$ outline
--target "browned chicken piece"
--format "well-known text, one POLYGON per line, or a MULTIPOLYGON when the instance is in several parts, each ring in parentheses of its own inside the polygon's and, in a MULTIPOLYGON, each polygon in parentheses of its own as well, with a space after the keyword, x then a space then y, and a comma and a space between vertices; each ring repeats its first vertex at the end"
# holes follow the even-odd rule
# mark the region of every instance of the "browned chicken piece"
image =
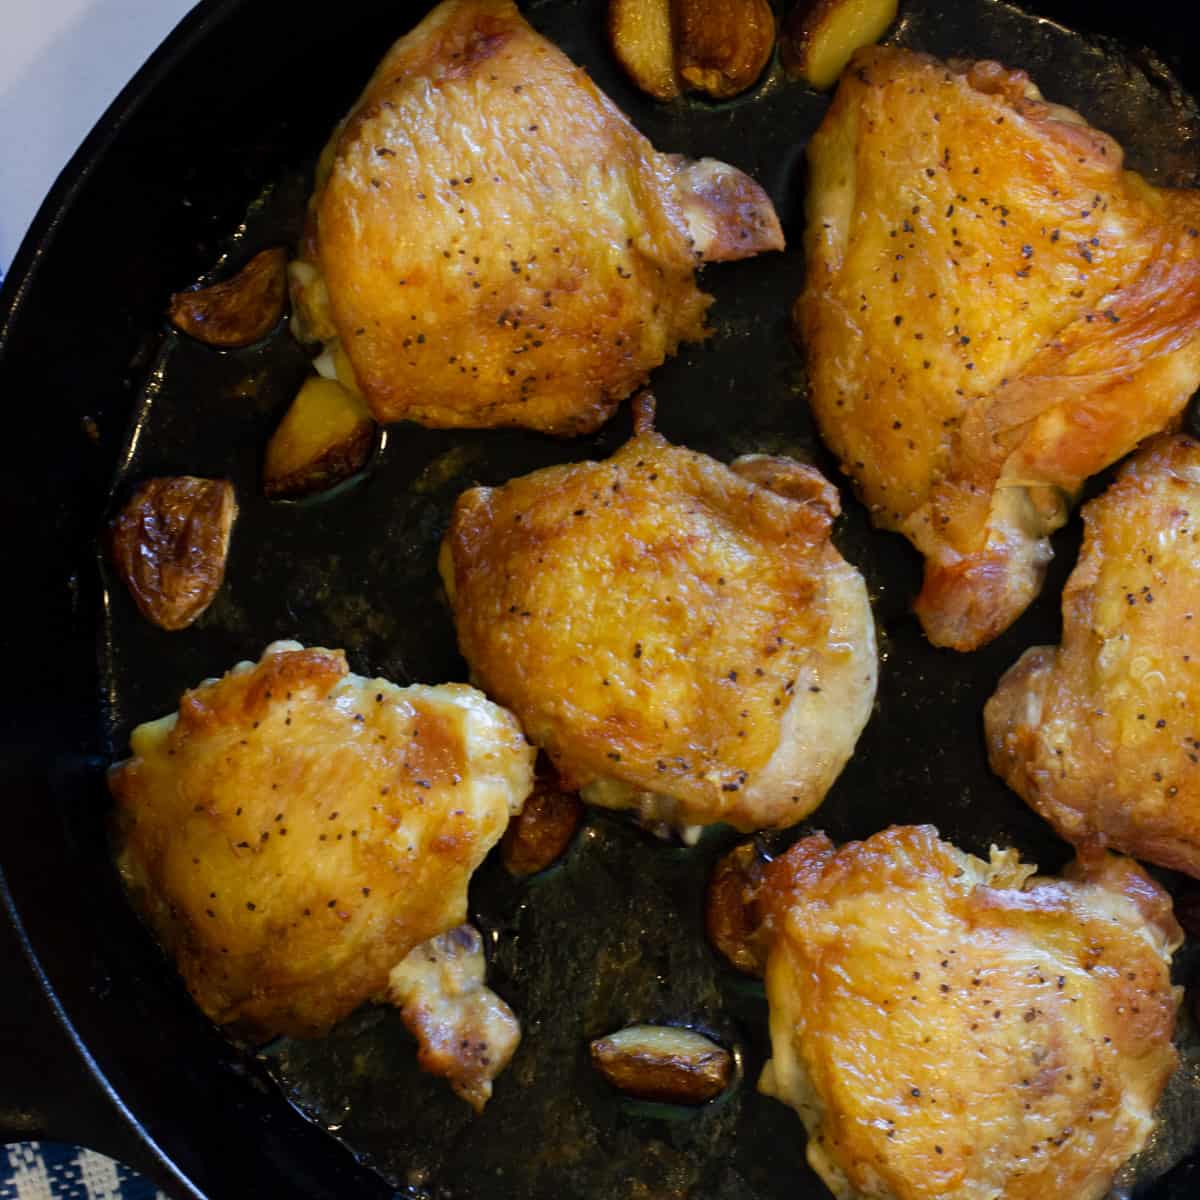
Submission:
POLYGON ((873 47, 856 55, 810 148, 811 177, 806 248, 809 275, 794 314, 807 348, 814 409, 824 436, 855 480, 876 524, 905 534, 926 558, 925 582, 915 608, 932 643, 961 650, 978 648, 1009 626, 1038 593, 1050 552, 1048 534, 1061 525, 1082 482, 1156 432, 1173 425, 1200 380, 1200 193, 1155 188, 1122 167, 1121 147, 1072 111, 1045 103, 1025 74, 990 62, 947 65, 907 50, 873 47))
POLYGON ((481 687, 516 713, 529 737, 545 750, 564 781, 591 804, 637 810, 646 823, 682 827, 724 821, 743 829, 793 825, 819 804, 849 756, 872 708, 877 669, 873 622, 863 579, 839 554, 828 536, 839 506, 835 490, 812 468, 784 459, 750 456, 729 466, 671 444, 654 432, 640 432, 609 460, 546 468, 497 488, 474 488, 459 498, 442 550, 441 571, 450 597, 461 649, 481 687))
POLYGON ((419 1042, 418 1060, 425 1071, 448 1078, 454 1091, 480 1113, 492 1095, 494 1080, 509 1063, 520 1040, 520 1027, 510 1007, 484 984, 486 961, 480 932, 468 924, 448 931, 415 948, 390 973, 389 998, 399 1009, 406 1025, 419 1042))
POLYGON ((1124 466, 1111 488, 1084 508, 1085 537, 1080 559, 1063 592, 1063 644, 1030 648, 1006 674, 984 711, 991 765, 1062 837, 1081 847, 1111 846, 1146 860, 1200 877, 1200 618, 1200 443, 1176 434, 1154 440, 1124 466))
POLYGON ((177 713, 133 730, 131 757, 110 773, 120 873, 135 905, 171 955, 194 999, 210 1018, 259 1036, 320 1034, 365 1001, 385 998, 390 970, 417 945, 464 922, 468 880, 532 788, 533 754, 512 717, 466 685, 403 687, 350 674, 342 651, 274 643, 258 663, 247 663, 184 694, 177 713))
POLYGON ((759 1088, 796 1109, 808 1129, 808 1161, 840 1200, 1100 1200, 1120 1166, 1145 1144, 1155 1125, 1153 1110, 1177 1062, 1171 1041, 1181 992, 1170 984, 1169 959, 1182 940, 1168 896, 1131 860, 1107 854, 1069 866, 1062 879, 1036 878, 1014 851, 992 849, 990 864, 958 850, 929 827, 896 827, 838 850, 822 835, 806 838, 769 866, 764 895, 773 937, 766 973, 772 1054, 759 1088))
POLYGON ((695 286, 698 263, 741 258, 784 246, 779 221, 765 192, 746 175, 720 163, 659 154, 579 68, 527 24, 509 0, 447 0, 390 50, 347 119, 337 128, 320 161, 301 258, 291 269, 299 335, 326 343, 329 362, 344 385, 361 391, 379 421, 410 420, 433 426, 524 426, 564 435, 594 430, 682 341, 702 338, 709 298, 695 286))

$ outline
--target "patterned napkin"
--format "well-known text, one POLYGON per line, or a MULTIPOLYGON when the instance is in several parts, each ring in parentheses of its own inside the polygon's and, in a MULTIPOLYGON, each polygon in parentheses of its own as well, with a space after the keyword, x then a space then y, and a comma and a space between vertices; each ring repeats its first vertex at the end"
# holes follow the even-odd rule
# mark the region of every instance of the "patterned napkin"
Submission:
POLYGON ((170 1200, 154 1184, 126 1167, 96 1152, 70 1145, 44 1142, 23 1142, 0 1147, 0 1200, 170 1200))

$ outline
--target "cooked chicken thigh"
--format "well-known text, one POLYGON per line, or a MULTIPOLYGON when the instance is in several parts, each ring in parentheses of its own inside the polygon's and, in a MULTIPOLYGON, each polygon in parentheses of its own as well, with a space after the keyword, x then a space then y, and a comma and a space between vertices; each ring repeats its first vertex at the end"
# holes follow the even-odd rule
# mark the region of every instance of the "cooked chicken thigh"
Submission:
POLYGON ((527 24, 509 0, 447 0, 390 50, 352 111, 335 132, 321 159, 300 261, 292 266, 293 293, 302 337, 327 343, 326 369, 363 394, 380 421, 407 419, 434 426, 524 426, 566 435, 593 430, 683 341, 701 338, 709 298, 694 285, 698 263, 740 258, 784 246, 779 223, 768 197, 751 179, 725 164, 659 154, 579 68, 527 24))
POLYGON ((933 643, 968 651, 992 639, 1020 615, 1039 589, 1050 551, 1047 536, 1064 521, 1069 502, 1086 479, 1174 421, 1200 380, 1200 194, 1155 188, 1123 168, 1121 147, 1069 110, 1045 103, 1025 75, 989 62, 947 65, 911 51, 874 47, 857 54, 811 147, 807 285, 794 314, 807 346, 813 405, 824 436, 856 481, 877 525, 904 533, 926 557, 926 577, 916 610, 933 643))
POLYGON ((1131 860, 1106 855, 1072 865, 1062 879, 1029 879, 1036 868, 1020 863, 1016 852, 992 850, 990 864, 957 850, 928 827, 896 827, 837 851, 823 834, 805 839, 769 866, 763 894, 772 939, 766 974, 772 1053, 759 1088, 796 1108, 809 1133, 808 1160, 840 1200, 1100 1200, 1118 1168, 1144 1145, 1154 1126, 1153 1109, 1177 1061, 1171 1040, 1180 993, 1169 982, 1169 959, 1182 940, 1168 896, 1131 860))
POLYGON ((727 466, 643 430, 608 461, 550 467, 493 489, 475 488, 460 497, 442 549, 441 567, 463 652, 482 687, 516 712, 530 738, 545 750, 565 782, 592 804, 638 810, 645 821, 681 827, 723 821, 745 830, 794 824, 818 805, 845 763, 870 713, 877 679, 874 628, 863 579, 838 553, 828 535, 839 506, 835 490, 813 469, 785 459, 751 456, 727 466))
POLYGON ((257 664, 247 663, 184 694, 177 713, 135 729, 131 757, 110 773, 120 872, 136 906, 167 949, 198 1005, 218 1024, 235 1023, 258 1036, 319 1034, 364 1001, 386 997, 390 972, 415 946, 465 920, 468 879, 532 789, 533 754, 512 717, 466 685, 402 687, 349 674, 343 653, 282 642, 270 646, 257 664))
POLYGON ((1112 846, 1143 859, 1200 877, 1200 557, 1200 443, 1178 434, 1155 440, 1123 467, 1114 485, 1084 508, 1085 539, 1080 559, 1063 592, 1063 644, 1030 648, 1005 676, 984 711, 992 767, 1068 840, 1080 846, 1112 846))
POLYGON ((492 1095, 494 1078, 508 1065, 520 1040, 520 1027, 510 1007, 484 984, 486 963, 481 934, 468 923, 418 945, 390 972, 388 995, 419 1044, 418 1061, 427 1072, 446 1077, 454 1091, 480 1112, 492 1095))

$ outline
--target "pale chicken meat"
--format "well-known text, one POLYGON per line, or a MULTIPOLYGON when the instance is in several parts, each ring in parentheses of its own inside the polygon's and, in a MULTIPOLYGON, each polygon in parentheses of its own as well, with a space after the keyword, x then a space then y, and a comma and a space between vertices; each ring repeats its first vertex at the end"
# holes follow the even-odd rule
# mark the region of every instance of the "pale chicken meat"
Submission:
POLYGON ((532 788, 533 754, 512 716, 466 685, 406 687, 349 673, 343 652, 282 642, 270 646, 258 663, 246 663, 185 693, 176 713, 133 730, 130 757, 110 771, 118 867, 132 900, 171 957, 197 1004, 212 1020, 258 1037, 319 1035, 365 1001, 387 999, 390 972, 416 946, 463 923, 470 875, 502 834, 532 788))
POLYGON ((877 678, 874 628, 864 582, 829 540, 838 495, 815 469, 784 459, 750 455, 727 466, 643 429, 609 460, 546 468, 497 488, 474 488, 459 498, 442 550, 441 571, 450 598, 461 649, 481 687, 516 713, 529 737, 546 751, 566 786, 579 788, 588 803, 636 810, 647 824, 680 828, 724 821, 744 830, 792 825, 818 806, 848 758, 871 711, 877 678))
POLYGON ((300 260, 291 267, 298 333, 326 345, 321 367, 363 395, 379 421, 410 420, 433 426, 524 426, 564 435, 594 430, 679 344, 702 338, 709 298, 695 286, 696 266, 783 248, 782 230, 768 196, 748 176, 722 163, 659 154, 579 67, 526 23, 510 0, 447 0, 390 50, 349 115, 336 129, 320 160, 300 260))
POLYGON ((486 961, 481 934, 470 924, 457 927, 416 947, 389 974, 388 995, 419 1044, 419 1063, 427 1072, 447 1077, 454 1091, 480 1112, 492 1095, 494 1078, 508 1065, 520 1040, 520 1027, 510 1007, 484 984, 486 961))
POLYGON ((1066 839, 1082 847, 1111 846, 1149 861, 1200 877, 1200 543, 1200 444, 1190 437, 1174 435, 1155 440, 1128 462, 1108 490, 1084 508, 1085 538, 1079 561, 1064 590, 1062 645, 1030 648, 1005 676, 984 710, 991 766, 1066 839))
POLYGON ((957 850, 929 827, 897 827, 837 850, 822 834, 804 839, 767 867, 763 893, 770 943, 766 972, 772 1054, 759 1088, 795 1108, 808 1130, 808 1161, 839 1200, 1101 1200, 1119 1168, 1146 1143, 1155 1126, 1154 1108, 1177 1062, 1172 1037, 1180 993, 1169 982, 1170 958, 1182 939, 1167 895, 1131 860, 1107 854, 1071 865, 1062 878, 1036 878, 1014 851, 992 850, 990 863, 957 850))
POLYGON ((809 150, 811 168, 806 248, 807 280, 794 314, 807 350, 813 407, 824 437, 855 481, 876 525, 905 534, 925 557, 925 582, 915 607, 931 642, 961 650, 977 648, 1011 625, 1038 592, 1050 553, 1048 535, 1062 523, 1083 481, 1174 422, 1200 382, 1200 193, 1155 188, 1122 167, 1122 148, 1070 110, 1046 103, 1026 75, 991 62, 945 64, 905 49, 873 48, 857 53, 809 150))

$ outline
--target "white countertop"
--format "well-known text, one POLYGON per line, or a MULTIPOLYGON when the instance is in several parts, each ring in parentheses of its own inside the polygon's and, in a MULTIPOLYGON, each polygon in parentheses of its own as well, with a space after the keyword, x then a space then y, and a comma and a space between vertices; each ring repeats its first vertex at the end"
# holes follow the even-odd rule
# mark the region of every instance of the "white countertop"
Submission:
POLYGON ((64 165, 118 92, 192 5, 195 0, 0 0, 2 35, 0 39, 0 274, 6 271, 41 202, 64 165))

